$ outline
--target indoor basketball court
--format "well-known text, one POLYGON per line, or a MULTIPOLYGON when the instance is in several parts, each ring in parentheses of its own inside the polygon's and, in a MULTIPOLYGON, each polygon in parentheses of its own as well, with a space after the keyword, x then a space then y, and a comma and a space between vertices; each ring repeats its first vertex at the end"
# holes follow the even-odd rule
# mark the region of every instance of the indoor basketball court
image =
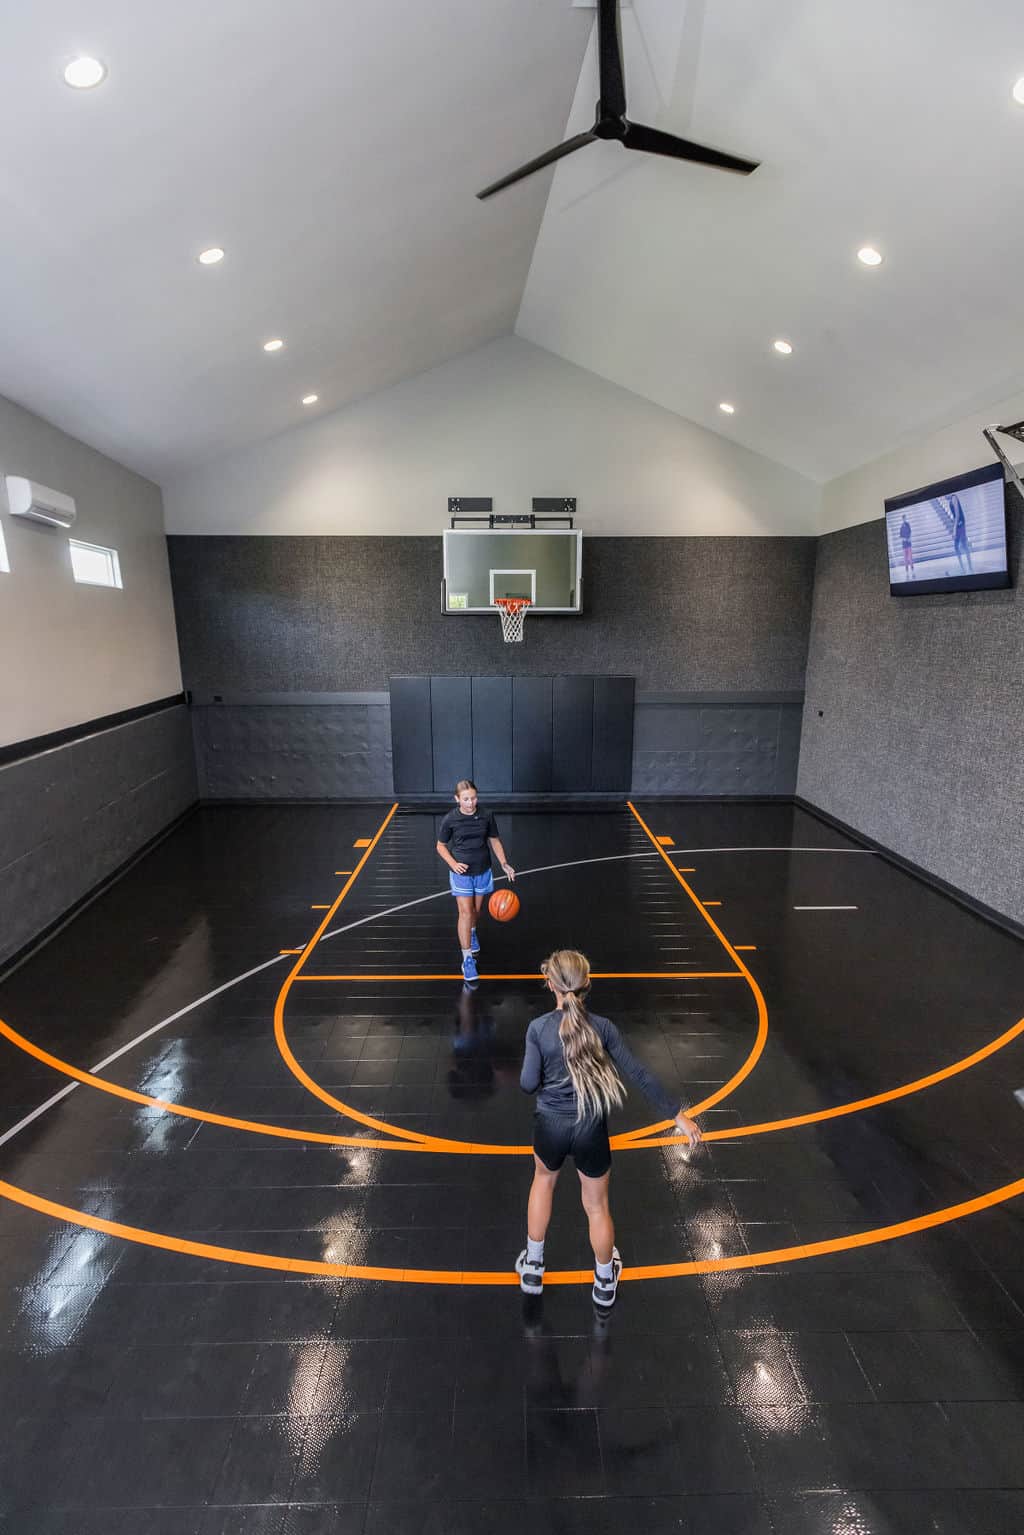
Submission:
POLYGON ((132 12, 115 0, 88 25, 55 2, 10 17, 12 206, 35 232, 0 253, 8 343, 0 352, 0 1345, 0 1535, 611 1535, 1009 1535, 1024 1528, 1024 763, 1020 578, 1024 388, 1011 333, 978 295, 1011 292, 1017 245, 1005 179, 1024 151, 1024 31, 1002 0, 980 19, 939 3, 928 26, 952 87, 937 128, 909 7, 766 18, 745 0, 689 5, 570 0, 345 16, 327 7, 132 12), (932 248, 959 164, 969 240, 932 248))

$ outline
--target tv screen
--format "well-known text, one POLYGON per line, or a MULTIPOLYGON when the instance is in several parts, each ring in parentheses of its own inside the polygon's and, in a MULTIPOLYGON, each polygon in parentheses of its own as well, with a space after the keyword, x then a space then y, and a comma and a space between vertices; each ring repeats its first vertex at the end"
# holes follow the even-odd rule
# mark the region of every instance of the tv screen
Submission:
POLYGON ((1004 476, 1002 466, 997 463, 885 501, 885 513, 891 595, 900 596, 1009 587, 1004 476))

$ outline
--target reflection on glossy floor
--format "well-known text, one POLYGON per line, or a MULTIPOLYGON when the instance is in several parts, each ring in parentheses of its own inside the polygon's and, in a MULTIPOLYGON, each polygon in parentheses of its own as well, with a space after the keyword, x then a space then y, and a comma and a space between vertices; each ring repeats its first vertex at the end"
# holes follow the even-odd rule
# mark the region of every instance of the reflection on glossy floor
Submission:
MULTIPOLYGON (((522 877, 519 921, 483 927, 482 974, 530 973, 555 943, 583 946, 596 969, 632 977, 598 982, 592 1003, 619 1021, 636 1051, 693 1102, 714 1095, 752 1060, 761 986, 770 1020, 764 1052, 703 1123, 720 1134, 693 1162, 677 1147, 623 1149, 616 1157, 612 1197, 626 1266, 698 1263, 704 1272, 624 1283, 613 1315, 596 1320, 585 1286, 553 1285, 532 1310, 514 1287, 400 1282, 409 1270, 506 1273, 522 1243, 528 1158, 392 1148, 396 1132, 485 1144, 528 1142, 532 1109, 516 1086, 523 1030, 544 1003, 533 981, 482 981, 477 993, 415 976, 455 971, 459 958, 429 815, 397 814, 311 953, 296 955, 324 919, 389 808, 210 809, 196 816, 0 988, 0 1019, 52 1056, 97 1075, 141 1094, 249 1125, 178 1115, 83 1084, 30 1119, 68 1080, 4 1038, 0 1135, 27 1121, 0 1145, 0 1179, 62 1209, 48 1213, 0 1199, 0 1530, 25 1535, 266 1535, 502 1535, 505 1531, 781 1535, 1005 1535, 1024 1529, 1024 1204, 1018 1196, 934 1228, 858 1248, 840 1240, 976 1200, 1024 1173, 1024 1118, 1011 1093, 1024 1079, 1024 1044, 1017 1037, 953 1076, 871 1108, 756 1135, 749 1128, 870 1098, 965 1060, 1024 1018, 1024 949, 801 812, 774 805, 638 805, 703 910, 628 811, 503 815, 503 840, 522 877), (282 1007, 282 1034, 300 1069, 329 1097, 393 1130, 370 1129, 314 1096, 287 1068, 273 1036, 274 1003, 297 960, 301 967, 282 1007), (260 1255, 263 1267, 154 1246, 81 1223, 91 1217, 189 1245, 260 1255), (381 1143, 371 1148, 259 1133, 259 1127, 381 1143), (350 1278, 351 1266, 392 1271, 393 1279, 350 1278)), ((590 1258, 570 1177, 565 1177, 547 1250, 548 1270, 580 1270, 590 1258)), ((632 1097, 615 1130, 648 1125, 654 1114, 632 1097)))

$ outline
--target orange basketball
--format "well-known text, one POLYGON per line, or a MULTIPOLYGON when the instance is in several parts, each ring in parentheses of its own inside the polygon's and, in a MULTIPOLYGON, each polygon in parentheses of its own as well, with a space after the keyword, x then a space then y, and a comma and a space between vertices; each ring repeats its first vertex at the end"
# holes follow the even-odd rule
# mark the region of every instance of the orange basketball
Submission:
POLYGON ((489 898, 488 907, 489 913, 494 920, 501 922, 506 922, 515 918, 520 910, 520 902, 518 897, 512 889, 506 887, 493 892, 489 898))

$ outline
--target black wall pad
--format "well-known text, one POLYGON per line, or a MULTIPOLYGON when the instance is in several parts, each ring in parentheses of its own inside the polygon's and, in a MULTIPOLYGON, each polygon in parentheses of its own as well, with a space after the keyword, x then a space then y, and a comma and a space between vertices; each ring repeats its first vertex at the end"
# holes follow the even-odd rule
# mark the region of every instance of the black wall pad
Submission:
POLYGON ((513 786, 512 769, 512 677, 472 677, 472 776, 482 793, 510 792, 513 786))
POLYGON ((390 682, 393 771, 395 793, 433 793, 433 756, 431 714, 431 690, 429 677, 395 677, 390 682))
POLYGON ((596 790, 610 791, 630 783, 632 775, 635 680, 631 677, 596 677, 594 683, 593 760, 591 787, 596 790))
POLYGON ((470 776, 484 793, 547 794, 629 793, 632 787, 635 678, 574 676, 396 677, 391 680, 391 721, 395 795, 449 797, 456 781, 470 776))
POLYGON ((553 678, 552 763, 551 789, 555 792, 571 792, 583 785, 592 786, 595 678, 583 676, 567 676, 553 678))
POLYGON ((552 789, 552 707, 553 679, 549 677, 516 677, 513 681, 513 788, 516 792, 545 793, 552 789))
POLYGON ((456 781, 473 777, 473 740, 471 678, 467 676, 434 676, 430 680, 433 786, 435 792, 453 791, 456 781))

